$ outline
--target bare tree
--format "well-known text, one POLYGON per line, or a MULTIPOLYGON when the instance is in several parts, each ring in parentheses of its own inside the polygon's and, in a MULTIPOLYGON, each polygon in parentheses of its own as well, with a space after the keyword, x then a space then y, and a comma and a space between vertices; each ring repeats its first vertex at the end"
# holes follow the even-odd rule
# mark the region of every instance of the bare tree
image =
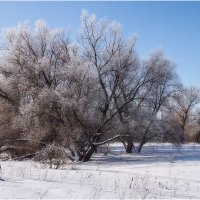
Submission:
MULTIPOLYGON (((1 98, 7 101, 9 105, 14 107, 14 114, 10 117, 9 122, 15 133, 15 139, 25 138, 30 145, 36 145, 40 144, 39 142, 32 144, 29 139, 32 139, 40 141, 44 140, 47 141, 55 140, 55 136, 59 133, 60 127, 63 122, 61 115, 60 97, 58 93, 66 84, 66 73, 70 70, 69 65, 70 58, 69 57, 69 42, 63 31, 51 30, 44 21, 38 21, 33 31, 27 24, 21 24, 16 28, 9 29, 5 35, 7 49, 3 55, 1 66, 1 79, 4 84, 1 84, 1 98), (52 139, 44 139, 51 136, 46 135, 51 135, 52 139)), ((71 48, 72 53, 74 48, 71 48)))
MULTIPOLYGON (((80 40, 83 47, 83 54, 90 64, 90 67, 94 70, 97 75, 97 84, 99 93, 97 105, 101 114, 99 119, 99 123, 90 139, 89 144, 84 157, 83 158, 84 162, 88 160, 99 145, 111 139, 106 137, 106 133, 109 128, 111 123, 118 121, 124 128, 126 123, 125 115, 125 111, 131 103, 136 104, 141 104, 147 94, 150 90, 154 77, 151 76, 152 68, 146 67, 147 66, 142 67, 135 53, 134 48, 135 41, 131 42, 123 39, 121 31, 118 25, 114 24, 109 25, 108 23, 100 21, 98 22, 95 21, 95 16, 88 16, 88 14, 84 12, 82 16, 82 30, 80 40), (102 143, 102 138, 108 138, 102 143)), ((113 137, 114 138, 130 137, 130 134, 123 136, 120 134, 113 137)))
POLYGON ((139 151, 145 143, 151 140, 160 134, 161 130, 160 126, 161 120, 159 116, 161 110, 176 91, 177 79, 173 63, 161 53, 155 53, 146 61, 142 62, 138 57, 135 51, 135 36, 128 39, 124 38, 119 24, 103 20, 96 20, 96 15, 89 15, 87 11, 83 11, 81 17, 82 26, 78 41, 70 42, 69 37, 63 30, 51 29, 44 21, 38 21, 33 29, 26 24, 20 24, 17 28, 8 29, 5 35, 5 42, 6 50, 2 56, 0 67, 0 103, 2 112, 0 116, 0 132, 1 151, 8 150, 21 152, 24 144, 24 152, 35 153, 54 143, 56 147, 62 146, 70 155, 71 160, 77 158, 81 161, 88 161, 99 146, 109 142, 119 140, 123 142, 127 152, 132 152, 135 141, 140 142, 139 151), (8 132, 5 128, 9 127, 8 132))
POLYGON ((183 141, 185 141, 185 138, 189 132, 189 129, 188 129, 191 123, 195 120, 194 111, 195 107, 200 103, 199 90, 198 88, 191 86, 193 87, 183 89, 180 91, 176 92, 173 96, 171 100, 171 104, 169 108, 168 107, 171 116, 175 119, 181 128, 183 133, 183 141))
POLYGON ((160 126, 161 119, 160 121, 161 116, 159 116, 162 107, 166 106, 166 104, 174 93, 176 92, 180 85, 178 79, 177 75, 174 69, 174 63, 163 55, 161 52, 156 52, 151 56, 149 60, 146 64, 151 68, 153 73, 152 74, 154 82, 153 81, 152 87, 146 99, 144 106, 147 106, 149 111, 148 112, 149 116, 147 118, 146 127, 143 132, 139 147, 138 148, 138 152, 140 152, 144 144, 162 134, 162 131, 160 126), (154 128, 157 127, 156 129, 154 128))
POLYGON ((134 142, 139 142, 140 144, 137 150, 140 152, 144 144, 157 137, 161 136, 162 133, 161 126, 160 112, 162 107, 167 103, 169 99, 174 93, 177 89, 178 83, 178 79, 176 74, 174 70, 174 65, 163 53, 159 52, 154 52, 149 59, 149 60, 144 62, 143 67, 144 70, 142 72, 143 76, 148 77, 148 80, 140 89, 138 98, 131 104, 130 104, 126 111, 126 115, 128 118, 126 127, 128 127, 130 137, 122 140, 126 149, 127 153, 131 153, 134 146, 134 142))

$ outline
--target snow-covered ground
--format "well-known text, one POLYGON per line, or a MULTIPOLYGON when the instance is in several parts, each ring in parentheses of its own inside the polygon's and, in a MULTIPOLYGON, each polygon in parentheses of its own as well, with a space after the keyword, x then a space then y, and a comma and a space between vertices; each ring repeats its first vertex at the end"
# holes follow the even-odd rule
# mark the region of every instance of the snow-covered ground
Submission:
POLYGON ((102 153, 95 154, 90 162, 84 163, 75 163, 64 166, 64 168, 58 170, 54 169, 44 168, 38 163, 31 161, 20 162, 12 161, 0 161, 1 169, 0 176, 7 181, 0 181, 0 199, 9 198, 20 199, 29 198, 44 199, 48 198, 61 199, 68 199, 72 198, 85 199, 104 199, 113 198, 111 199, 157 198, 161 199, 163 198, 200 199, 200 145, 189 144, 180 146, 173 146, 170 144, 152 144, 145 146, 141 154, 125 154, 122 144, 113 144, 109 149, 107 157, 102 153))

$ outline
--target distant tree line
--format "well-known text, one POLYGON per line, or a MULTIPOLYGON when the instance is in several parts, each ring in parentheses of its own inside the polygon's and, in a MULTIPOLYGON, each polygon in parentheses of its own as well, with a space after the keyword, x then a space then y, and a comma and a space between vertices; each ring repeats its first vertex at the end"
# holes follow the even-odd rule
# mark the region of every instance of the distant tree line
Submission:
POLYGON ((134 149, 140 152, 143 146, 150 141, 180 143, 193 141, 200 142, 198 110, 196 106, 200 101, 198 88, 194 87, 186 88, 181 83, 175 70, 175 64, 161 52, 153 52, 148 59, 144 60, 137 55, 135 48, 136 37, 132 36, 128 39, 124 37, 120 25, 103 19, 97 20, 95 15, 90 15, 84 10, 81 16, 81 29, 75 40, 71 40, 69 35, 64 30, 52 29, 43 21, 37 21, 34 29, 26 24, 20 24, 16 27, 7 29, 4 33, 4 49, 1 54, 0 75, 0 153, 9 152, 13 158, 33 157, 44 150, 49 145, 54 145, 65 150, 66 156, 72 160, 89 161, 92 155, 97 151, 99 146, 115 141, 122 142, 128 154, 134 149))

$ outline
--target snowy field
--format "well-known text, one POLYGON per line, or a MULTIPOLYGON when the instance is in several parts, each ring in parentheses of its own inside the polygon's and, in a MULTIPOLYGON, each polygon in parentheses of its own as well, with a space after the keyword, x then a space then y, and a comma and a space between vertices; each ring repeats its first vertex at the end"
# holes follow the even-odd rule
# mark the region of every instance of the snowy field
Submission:
POLYGON ((171 198, 190 199, 200 199, 200 145, 189 144, 180 146, 173 146, 170 144, 161 145, 153 144, 145 146, 141 154, 134 153, 129 155, 125 153, 121 144, 113 144, 109 149, 107 156, 102 153, 98 153, 93 156, 91 161, 86 163, 77 163, 70 164, 58 170, 54 169, 44 168, 41 164, 30 161, 23 162, 9 161, 0 161, 1 168, 0 175, 6 181, 0 181, 0 198, 3 199, 22 199, 26 198, 43 199, 72 199, 131 199, 139 198, 142 199, 156 198, 161 199, 171 198))

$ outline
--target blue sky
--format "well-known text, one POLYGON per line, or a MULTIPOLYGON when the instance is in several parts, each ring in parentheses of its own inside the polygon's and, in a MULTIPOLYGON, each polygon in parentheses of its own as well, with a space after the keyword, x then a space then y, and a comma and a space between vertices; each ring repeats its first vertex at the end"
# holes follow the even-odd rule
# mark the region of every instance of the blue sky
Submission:
POLYGON ((141 57, 146 58, 153 49, 160 49, 177 64, 177 71, 181 79, 186 86, 193 85, 200 86, 200 2, 129 2, 131 1, 123 2, 89 2, 36 2, 0 2, 0 28, 4 28, 12 26, 16 26, 18 22, 28 20, 32 25, 38 19, 45 19, 51 27, 59 27, 70 28, 73 30, 78 30, 80 26, 80 15, 82 8, 86 9, 91 13, 96 13, 97 18, 106 17, 110 20, 114 20, 119 22, 122 24, 125 35, 127 36, 134 32, 138 36, 136 48, 138 53, 141 57))

